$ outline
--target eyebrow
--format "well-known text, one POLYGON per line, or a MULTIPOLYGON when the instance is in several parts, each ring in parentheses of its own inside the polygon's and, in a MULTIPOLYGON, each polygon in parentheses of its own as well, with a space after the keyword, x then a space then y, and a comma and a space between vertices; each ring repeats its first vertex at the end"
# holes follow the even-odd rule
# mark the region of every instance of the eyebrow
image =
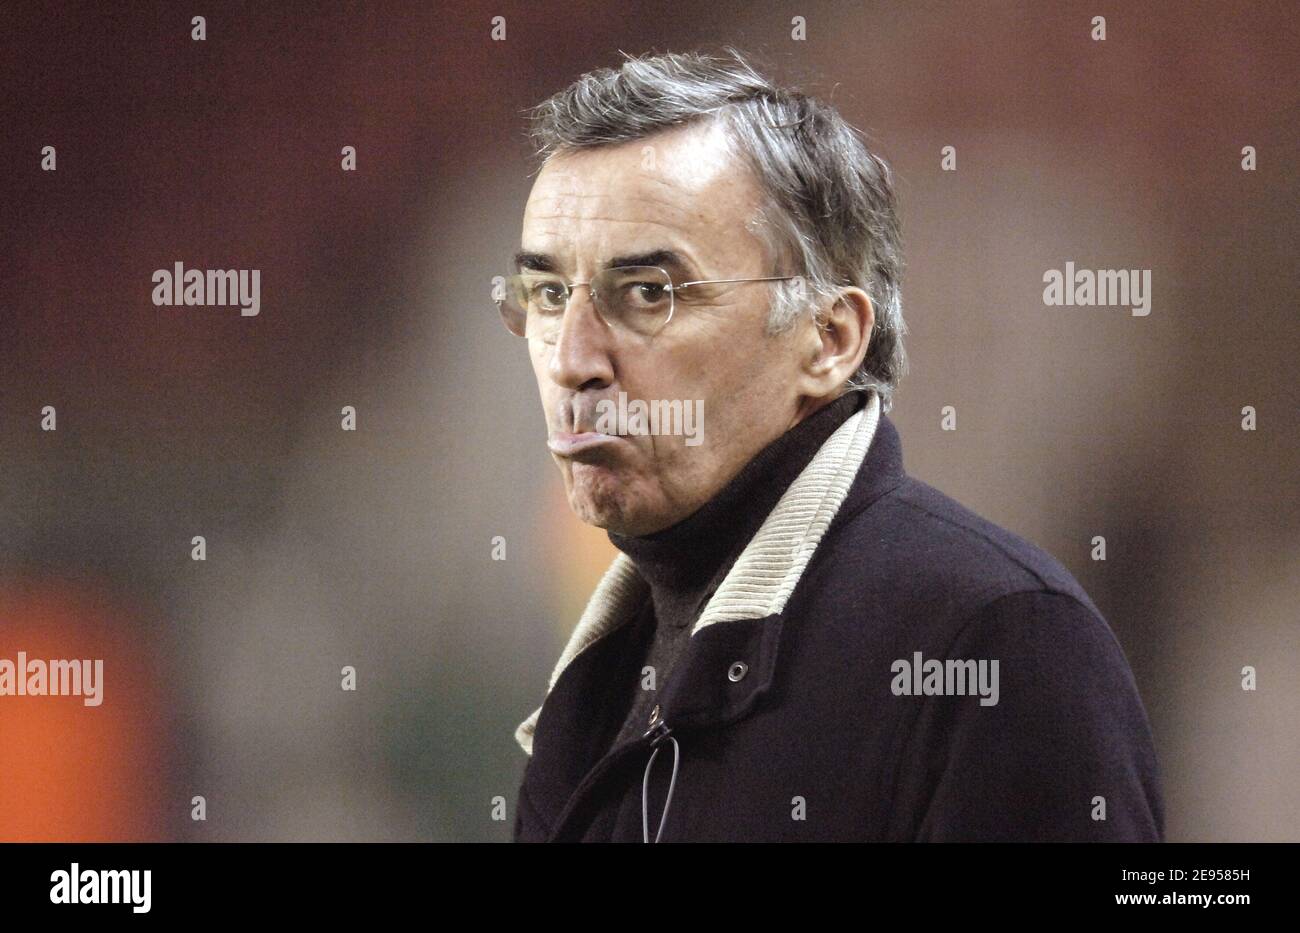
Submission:
MULTIPOLYGON (((605 264, 605 268, 614 268, 634 266, 660 266, 669 267, 681 272, 689 272, 691 267, 687 260, 679 253, 670 249, 659 249, 644 253, 625 255, 612 258, 605 264)), ((515 253, 514 260, 516 269, 555 273, 559 271, 557 261, 548 254, 525 251, 515 253)))

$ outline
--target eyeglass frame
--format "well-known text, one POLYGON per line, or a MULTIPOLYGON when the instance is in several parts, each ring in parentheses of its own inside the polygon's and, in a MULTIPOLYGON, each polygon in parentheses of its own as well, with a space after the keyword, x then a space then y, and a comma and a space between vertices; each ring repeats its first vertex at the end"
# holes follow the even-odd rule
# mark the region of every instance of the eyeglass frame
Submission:
MULTIPOLYGON (((667 280, 670 299, 670 309, 669 314, 660 327, 652 336, 656 336, 664 331, 672 321, 675 314, 675 297, 677 291, 696 285, 719 284, 734 284, 755 282, 786 281, 803 278, 801 275, 707 280, 697 280, 678 284, 674 282, 671 274, 661 266, 614 266, 599 271, 615 271, 640 268, 654 269, 662 273, 667 280)), ((565 283, 562 278, 558 278, 558 283, 565 288, 564 308, 559 315, 562 321, 563 314, 567 313, 574 290, 579 287, 586 286, 592 295, 592 304, 599 320, 607 327, 613 327, 602 313, 590 288, 590 281, 584 282, 565 283)), ((503 297, 494 300, 499 312, 507 298, 503 297)), ((507 327, 508 331, 513 335, 529 339, 526 335, 518 335, 507 327)), ((539 274, 548 274, 536 269, 539 274)), ((513 275, 523 275, 522 271, 513 275)))

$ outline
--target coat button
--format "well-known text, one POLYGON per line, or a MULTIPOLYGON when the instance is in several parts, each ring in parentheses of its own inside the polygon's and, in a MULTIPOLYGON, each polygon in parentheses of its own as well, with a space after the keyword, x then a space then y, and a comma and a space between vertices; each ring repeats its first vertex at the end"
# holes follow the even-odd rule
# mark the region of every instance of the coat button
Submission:
POLYGON ((745 676, 749 668, 745 662, 741 661, 736 661, 730 667, 728 673, 729 680, 733 682, 738 682, 745 676))

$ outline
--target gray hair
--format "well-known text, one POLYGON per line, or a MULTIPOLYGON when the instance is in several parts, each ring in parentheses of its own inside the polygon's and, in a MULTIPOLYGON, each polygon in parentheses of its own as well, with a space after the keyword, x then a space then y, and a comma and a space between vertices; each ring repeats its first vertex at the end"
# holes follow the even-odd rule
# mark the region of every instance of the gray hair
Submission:
POLYGON ((796 281, 775 284, 767 332, 786 332, 806 310, 832 302, 844 286, 861 287, 871 299, 876 318, 863 364, 844 387, 851 390, 875 389, 881 396, 882 411, 889 411, 898 381, 907 370, 900 288, 902 265, 899 223, 891 171, 832 106, 797 91, 779 87, 757 71, 738 50, 726 47, 723 57, 697 53, 626 56, 622 67, 593 70, 531 110, 531 137, 543 161, 558 153, 642 139, 661 131, 706 119, 717 120, 727 128, 729 142, 752 169, 764 194, 762 205, 750 228, 764 240, 777 274, 800 276, 796 281))

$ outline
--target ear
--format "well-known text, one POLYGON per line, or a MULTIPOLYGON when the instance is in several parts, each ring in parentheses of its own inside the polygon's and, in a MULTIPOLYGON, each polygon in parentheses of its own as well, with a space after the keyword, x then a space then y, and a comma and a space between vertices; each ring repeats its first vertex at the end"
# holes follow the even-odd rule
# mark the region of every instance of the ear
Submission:
POLYGON ((868 295, 859 287, 843 288, 829 307, 820 308, 813 320, 804 322, 808 332, 805 336, 807 353, 800 365, 798 380, 798 392, 802 396, 818 399, 833 397, 843 385, 858 369, 866 355, 874 323, 874 307, 868 295))

